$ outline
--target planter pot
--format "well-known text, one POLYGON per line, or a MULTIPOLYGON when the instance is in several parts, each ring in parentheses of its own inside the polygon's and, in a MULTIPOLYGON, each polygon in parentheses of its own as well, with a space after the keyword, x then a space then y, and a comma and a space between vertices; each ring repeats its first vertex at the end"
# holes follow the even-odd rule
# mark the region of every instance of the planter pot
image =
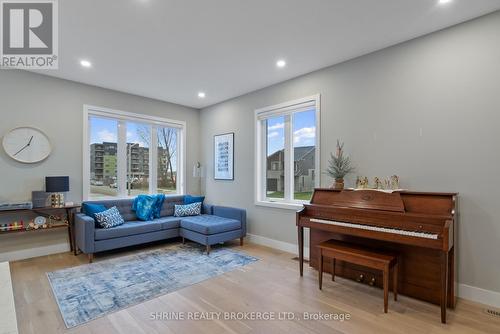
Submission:
POLYGON ((333 185, 330 187, 337 190, 343 190, 344 188, 344 179, 335 179, 335 181, 333 185))

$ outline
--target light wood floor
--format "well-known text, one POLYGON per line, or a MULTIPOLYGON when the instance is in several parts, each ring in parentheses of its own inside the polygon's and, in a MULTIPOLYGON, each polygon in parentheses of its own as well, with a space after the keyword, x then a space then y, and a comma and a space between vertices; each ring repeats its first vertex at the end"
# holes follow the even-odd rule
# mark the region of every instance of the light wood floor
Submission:
MULTIPOLYGON (((242 249, 248 254, 258 257, 260 261, 223 275, 106 316, 70 330, 65 328, 46 276, 46 272, 87 263, 83 255, 76 257, 68 253, 47 256, 10 263, 19 328, 19 333, 218 333, 390 333, 473 333, 500 333, 500 319, 486 314, 482 305, 459 299, 456 311, 449 311, 449 325, 441 325, 439 307, 400 295, 399 302, 390 301, 388 314, 383 313, 382 290, 339 278, 333 283, 325 273, 323 291, 317 289, 317 271, 307 267, 303 278, 298 275, 298 263, 292 259, 291 254, 247 243, 242 249), (150 320, 150 312, 177 312, 189 312, 249 312, 253 311, 294 312, 299 316, 304 312, 349 313, 352 318, 348 321, 310 321, 305 320, 275 321, 254 321, 250 320, 234 321, 174 321, 150 320)), ((130 253, 164 247, 169 243, 95 256, 95 261, 102 261, 109 258, 123 256, 130 253)), ((241 249, 237 244, 230 244, 236 249, 241 249)))

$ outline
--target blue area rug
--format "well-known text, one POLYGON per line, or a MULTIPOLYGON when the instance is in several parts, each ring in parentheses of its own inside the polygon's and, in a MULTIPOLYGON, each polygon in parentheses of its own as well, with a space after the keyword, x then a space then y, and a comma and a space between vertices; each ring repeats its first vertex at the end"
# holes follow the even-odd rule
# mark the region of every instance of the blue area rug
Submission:
POLYGON ((64 321, 68 329, 119 310, 202 281, 214 277, 256 261, 257 259, 243 253, 223 248, 214 248, 208 257, 204 252, 204 248, 189 244, 172 246, 164 249, 127 256, 47 273, 47 275, 64 321))

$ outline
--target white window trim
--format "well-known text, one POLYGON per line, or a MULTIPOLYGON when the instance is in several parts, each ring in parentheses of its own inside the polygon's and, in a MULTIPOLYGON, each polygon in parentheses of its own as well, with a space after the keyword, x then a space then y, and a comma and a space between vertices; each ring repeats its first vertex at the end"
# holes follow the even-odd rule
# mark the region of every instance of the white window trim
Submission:
MULTIPOLYGON (((316 141, 315 168, 316 172, 315 179, 315 187, 320 187, 320 145, 321 141, 320 130, 320 117, 321 113, 320 94, 314 95, 262 108, 255 110, 255 116, 254 120, 255 126, 255 145, 254 149, 255 163, 255 177, 254 181, 255 205, 277 208, 295 210, 301 209, 304 203, 308 203, 307 201, 293 200, 293 195, 292 182, 285 182, 285 199, 270 200, 265 196, 266 182, 266 160, 263 159, 267 141, 266 132, 262 125, 262 120, 271 117, 290 114, 297 111, 297 106, 301 105, 308 104, 307 110, 314 105, 316 112, 316 141)), ((288 145, 289 152, 293 152, 293 142, 289 136, 287 139, 286 132, 291 133, 292 123, 289 120, 285 122, 285 149, 288 145)), ((285 179, 289 180, 294 172, 293 170, 294 166, 289 161, 285 161, 285 179)), ((289 160, 291 157, 289 153, 285 159, 289 160)))
MULTIPOLYGON (((125 127, 119 125, 126 121, 140 122, 142 121, 152 125, 152 132, 158 127, 165 126, 178 128, 181 134, 177 143, 177 174, 177 194, 185 194, 186 165, 186 154, 184 149, 186 141, 186 122, 159 117, 129 112, 91 105, 84 105, 83 108, 83 176, 82 197, 84 201, 89 200, 90 188, 90 137, 89 116, 94 116, 118 120, 118 142, 127 136, 120 135, 120 131, 125 131, 125 127)), ((153 156, 157 151, 155 140, 156 136, 151 136, 152 140, 151 146, 149 166, 150 170, 150 181, 149 188, 150 192, 156 191, 157 171, 151 160, 153 156)), ((121 189, 124 180, 126 181, 126 162, 118 163, 117 164, 125 167, 117 170, 118 196, 111 197, 114 199, 129 198, 126 194, 126 189, 121 189)), ((126 155, 117 152, 117 159, 126 159, 126 155)), ((120 143, 123 145, 118 145, 122 150, 126 150, 126 143, 120 143)))

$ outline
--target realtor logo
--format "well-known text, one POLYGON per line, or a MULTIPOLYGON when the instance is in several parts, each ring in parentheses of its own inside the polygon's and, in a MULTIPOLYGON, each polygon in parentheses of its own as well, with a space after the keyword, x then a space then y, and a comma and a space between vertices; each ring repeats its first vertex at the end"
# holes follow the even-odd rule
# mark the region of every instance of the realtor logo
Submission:
POLYGON ((13 0, 0 0, 0 14, 1 22, 0 26, 1 32, 0 55, 1 57, 0 68, 33 69, 58 69, 58 29, 57 0, 33 0, 29 1, 13 0))

